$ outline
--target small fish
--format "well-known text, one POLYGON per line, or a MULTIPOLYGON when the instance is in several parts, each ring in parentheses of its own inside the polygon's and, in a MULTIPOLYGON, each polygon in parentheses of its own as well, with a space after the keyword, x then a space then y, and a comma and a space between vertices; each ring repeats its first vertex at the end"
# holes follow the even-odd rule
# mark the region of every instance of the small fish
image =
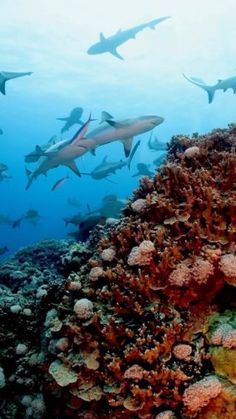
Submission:
POLYGON ((75 197, 69 197, 67 200, 68 205, 78 207, 82 206, 81 205, 80 201, 75 197))
POLYGON ((0 127, 0 135, 3 135, 3 131, 0 127))
POLYGON ((4 247, 0 247, 0 256, 4 255, 5 253, 9 252, 9 250, 7 246, 2 246, 4 247))
POLYGON ((55 183, 51 189, 51 191, 57 190, 59 188, 69 179, 69 175, 66 175, 66 176, 60 179, 55 183))
POLYGON ((88 130, 90 122, 96 120, 91 118, 91 112, 88 119, 76 133, 68 144, 75 145, 77 145, 80 140, 85 136, 88 130))

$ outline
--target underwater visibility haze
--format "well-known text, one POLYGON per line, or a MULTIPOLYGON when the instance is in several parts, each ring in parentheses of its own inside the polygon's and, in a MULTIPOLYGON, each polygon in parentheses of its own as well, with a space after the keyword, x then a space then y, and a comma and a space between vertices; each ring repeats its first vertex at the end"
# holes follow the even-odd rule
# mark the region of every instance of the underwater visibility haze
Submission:
MULTIPOLYGON (((235 120, 235 97, 232 93, 236 91, 235 36, 234 15, 235 3, 229 0, 217 3, 212 0, 207 2, 167 1, 158 2, 126 1, 114 2, 111 7, 109 1, 43 1, 39 3, 25 0, 16 0, 13 7, 11 2, 3 0, 1 4, 5 12, 0 15, 1 31, 1 72, 0 163, 8 167, 0 172, 1 205, 0 210, 0 248, 8 247, 10 254, 22 246, 46 238, 66 238, 69 230, 62 219, 80 213, 85 216, 101 207, 105 195, 116 195, 119 200, 126 200, 138 184, 140 175, 154 172, 158 158, 162 154, 160 161, 164 160, 166 144, 174 134, 206 133, 217 126, 223 128, 235 120), (134 156, 129 170, 125 163, 121 169, 102 177, 84 175, 76 176, 67 165, 55 167, 46 175, 35 178, 29 190, 25 189, 27 182, 26 173, 35 172, 39 162, 48 158, 42 155, 51 146, 55 152, 55 143, 66 140, 71 140, 77 131, 88 119, 91 113, 91 120, 84 136, 93 141, 93 131, 102 128, 112 132, 128 128, 129 120, 150 115, 163 118, 163 123, 122 134, 129 149, 140 139, 141 143, 134 156), (68 204, 73 197, 80 203, 79 209, 68 204), (209 89, 203 84, 215 85, 215 90, 210 88, 211 105, 208 104, 209 89), (38 212, 33 219, 24 215, 31 210, 38 212), (66 179, 58 187, 52 188, 60 179, 66 179), (147 146, 151 134, 153 147, 147 146), (154 141, 160 141, 159 149, 154 145, 154 141), (102 111, 104 121, 100 125, 102 111)), ((127 158, 117 132, 116 141, 104 141, 93 153, 84 148, 77 149, 73 156, 79 171, 88 174, 104 161, 116 163, 127 158)))
POLYGON ((1 0, 0 27, 0 301, 0 419, 236 419, 236 96, 236 1, 139 0, 101 1, 83 0, 1 0))

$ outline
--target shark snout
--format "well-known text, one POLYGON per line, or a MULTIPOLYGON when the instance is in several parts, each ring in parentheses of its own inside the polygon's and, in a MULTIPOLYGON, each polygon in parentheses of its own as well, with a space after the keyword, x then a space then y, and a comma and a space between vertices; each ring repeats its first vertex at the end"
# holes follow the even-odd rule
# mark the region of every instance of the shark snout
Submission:
POLYGON ((154 126, 157 126, 164 122, 164 118, 163 117, 157 116, 158 117, 154 117, 152 123, 154 126))

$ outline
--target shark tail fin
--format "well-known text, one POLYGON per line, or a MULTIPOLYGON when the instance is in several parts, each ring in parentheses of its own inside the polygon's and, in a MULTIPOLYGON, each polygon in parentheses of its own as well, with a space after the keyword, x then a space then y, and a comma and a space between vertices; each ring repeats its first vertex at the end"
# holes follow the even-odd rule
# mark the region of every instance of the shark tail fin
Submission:
POLYGON ((132 150, 128 159, 127 165, 129 170, 130 170, 131 163, 134 156, 141 142, 140 139, 135 145, 132 150))
POLYGON ((213 86, 206 85, 205 82, 200 79, 192 77, 188 77, 184 74, 183 73, 184 78, 193 84, 201 88, 207 92, 208 96, 208 101, 209 105, 213 101, 215 93, 215 88, 214 84, 213 86))
POLYGON ((172 16, 163 16, 165 17, 158 18, 153 20, 148 23, 148 27, 153 30, 155 30, 156 25, 167 19, 168 19, 172 16))

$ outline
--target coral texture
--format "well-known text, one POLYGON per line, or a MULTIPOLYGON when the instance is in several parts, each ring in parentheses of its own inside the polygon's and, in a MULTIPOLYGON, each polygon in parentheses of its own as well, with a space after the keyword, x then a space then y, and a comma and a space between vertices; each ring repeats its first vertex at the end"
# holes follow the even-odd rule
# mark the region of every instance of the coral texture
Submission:
POLYGON ((11 368, 7 368, 6 353, 0 358, 4 375, 4 394, 14 386, 15 417, 23 417, 28 408, 32 409, 33 401, 26 398, 27 406, 18 407, 16 393, 24 391, 20 398, 32 395, 35 405, 44 397, 45 416, 60 419, 74 418, 101 419, 149 419, 160 418, 235 419, 235 370, 231 368, 229 360, 235 353, 231 332, 235 329, 234 324, 234 258, 236 239, 236 159, 235 152, 236 129, 233 125, 229 130, 217 130, 206 136, 191 138, 181 136, 173 138, 170 144, 167 162, 152 179, 144 177, 124 211, 124 216, 118 223, 99 229, 99 242, 94 232, 86 248, 81 249, 79 244, 63 258, 64 282, 60 281, 55 293, 52 284, 46 288, 47 293, 38 298, 34 290, 37 312, 31 304, 26 306, 23 298, 14 298, 2 313, 22 322, 24 308, 31 309, 33 318, 25 317, 37 326, 38 346, 32 349, 32 342, 25 335, 3 340, 5 345, 9 342, 12 348, 7 360, 14 356, 17 343, 26 345, 26 351, 11 368), (35 363, 40 372, 40 395, 36 391, 36 385, 31 373, 35 363), (198 147, 198 152, 184 153, 190 147, 198 147), (41 330, 35 317, 39 312, 41 320, 41 330), (10 305, 16 305, 12 314, 10 305))

